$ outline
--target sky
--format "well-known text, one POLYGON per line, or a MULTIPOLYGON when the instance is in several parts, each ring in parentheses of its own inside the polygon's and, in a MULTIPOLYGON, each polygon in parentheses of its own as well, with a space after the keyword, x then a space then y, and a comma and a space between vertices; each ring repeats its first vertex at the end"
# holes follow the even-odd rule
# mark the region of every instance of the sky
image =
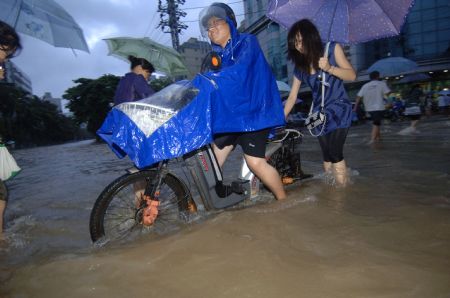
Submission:
MULTIPOLYGON (((11 59, 32 81, 33 94, 42 97, 45 92, 50 92, 54 98, 61 98, 65 91, 76 84, 72 82, 80 77, 95 79, 105 74, 122 75, 129 71, 129 63, 112 56, 108 56, 107 44, 101 39, 121 36, 136 37, 142 37, 146 36, 158 42, 168 46, 172 45, 169 33, 163 34, 160 28, 156 28, 160 20, 157 10, 158 0, 54 0, 63 7, 75 20, 82 29, 91 53, 65 48, 57 48, 40 40, 20 33, 23 49, 18 57, 11 59)), ((187 0, 182 7, 188 15, 181 20, 189 27, 180 34, 180 44, 192 37, 201 38, 198 22, 198 15, 202 8, 218 0, 187 0)), ((224 0, 235 12, 239 24, 243 19, 243 1, 233 0, 224 0)))

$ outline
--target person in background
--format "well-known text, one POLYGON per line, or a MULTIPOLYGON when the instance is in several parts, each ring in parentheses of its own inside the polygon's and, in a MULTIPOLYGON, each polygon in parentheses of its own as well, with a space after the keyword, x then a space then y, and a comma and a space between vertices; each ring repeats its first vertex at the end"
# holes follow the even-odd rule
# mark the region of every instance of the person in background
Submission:
POLYGON ((223 3, 214 3, 200 12, 199 18, 202 34, 210 39, 213 50, 220 56, 222 66, 219 70, 211 74, 218 87, 214 95, 214 104, 213 111, 217 116, 226 119, 221 126, 221 131, 213 131, 214 137, 213 149, 218 162, 221 168, 233 149, 239 144, 244 152, 244 157, 249 168, 270 190, 277 200, 286 199, 286 194, 280 176, 275 168, 270 165, 265 158, 266 141, 272 127, 281 126, 285 124, 282 106, 275 79, 273 75, 255 36, 248 34, 242 34, 237 31, 237 24, 235 14, 229 6, 223 3))
POLYGON ((449 116, 450 114, 450 94, 447 89, 446 92, 443 91, 439 93, 438 100, 437 98, 438 104, 439 113, 449 116))
POLYGON ((425 110, 425 114, 427 118, 431 117, 432 113, 433 97, 432 93, 428 92, 425 97, 425 104, 424 102, 425 110))
POLYGON ((407 118, 411 121, 410 126, 404 129, 399 132, 400 135, 414 134, 418 133, 417 129, 417 125, 421 117, 422 111, 421 107, 424 101, 424 92, 419 84, 415 84, 411 89, 408 94, 404 95, 405 101, 405 109, 404 113, 407 118))
POLYGON ((114 99, 114 106, 124 102, 130 102, 139 100, 147 97, 153 94, 154 90, 149 86, 148 81, 151 75, 155 70, 152 64, 143 58, 137 58, 133 56, 129 56, 128 59, 131 63, 130 67, 131 71, 121 78, 115 92, 114 99))
POLYGON ((325 49, 318 31, 314 24, 309 19, 303 19, 293 24, 289 31, 287 39, 288 45, 288 58, 295 64, 294 76, 291 90, 284 109, 284 113, 287 118, 294 105, 302 80, 312 89, 314 108, 314 113, 320 109, 322 98, 321 92, 322 88, 321 75, 326 71, 329 85, 326 89, 324 103, 324 108, 326 116, 326 123, 322 133, 317 137, 322 151, 325 172, 333 175, 337 186, 345 186, 348 180, 346 164, 344 159, 343 148, 352 119, 352 107, 343 84, 343 80, 353 81, 356 77, 356 73, 346 57, 341 46, 337 43, 330 42, 328 56, 324 57, 325 49))
POLYGON ((363 100, 365 111, 369 113, 371 117, 373 125, 372 126, 371 138, 369 144, 380 141, 381 137, 381 129, 380 131, 381 122, 383 118, 385 110, 385 101, 384 97, 388 95, 391 91, 385 82, 380 80, 380 73, 377 71, 372 71, 369 75, 371 81, 363 85, 358 93, 356 98, 356 102, 354 107, 354 111, 358 110, 359 101, 363 100))
MULTIPOLYGON (((5 73, 4 62, 11 58, 20 51, 22 47, 19 36, 13 28, 4 22, 0 21, 0 80, 3 80, 5 77, 5 73)), ((3 217, 6 206, 7 196, 6 187, 3 181, 0 180, 0 240, 4 238, 3 233, 3 217)))

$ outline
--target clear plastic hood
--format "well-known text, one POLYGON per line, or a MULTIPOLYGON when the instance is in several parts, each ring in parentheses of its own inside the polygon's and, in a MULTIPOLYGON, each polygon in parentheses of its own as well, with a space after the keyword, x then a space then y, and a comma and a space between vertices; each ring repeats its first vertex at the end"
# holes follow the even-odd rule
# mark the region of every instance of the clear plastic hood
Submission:
POLYGON ((190 81, 184 80, 170 85, 149 97, 133 102, 128 102, 117 105, 113 108, 123 112, 142 130, 147 137, 151 135, 153 132, 170 119, 180 110, 192 101, 198 94, 199 90, 194 87, 190 81))

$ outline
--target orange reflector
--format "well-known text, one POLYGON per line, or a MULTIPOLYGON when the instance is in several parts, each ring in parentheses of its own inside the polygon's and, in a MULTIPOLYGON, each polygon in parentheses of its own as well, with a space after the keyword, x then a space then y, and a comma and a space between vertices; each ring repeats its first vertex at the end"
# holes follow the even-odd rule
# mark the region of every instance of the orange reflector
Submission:
POLYGON ((292 184, 294 181, 295 180, 291 177, 286 177, 288 176, 282 178, 282 183, 285 185, 292 184))
POLYGON ((212 65, 216 67, 219 66, 219 61, 217 57, 212 57, 211 60, 212 65))

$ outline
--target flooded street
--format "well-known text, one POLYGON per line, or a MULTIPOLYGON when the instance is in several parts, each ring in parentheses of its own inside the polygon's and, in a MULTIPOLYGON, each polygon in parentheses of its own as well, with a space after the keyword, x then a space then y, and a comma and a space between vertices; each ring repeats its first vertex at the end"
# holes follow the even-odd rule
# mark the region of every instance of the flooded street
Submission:
MULTIPOLYGON (((105 144, 86 141, 55 146, 18 150, 12 152, 23 172, 8 183, 10 198, 6 214, 6 229, 7 245, 0 245, 0 297, 259 297, 347 297, 450 297, 450 119, 438 115, 419 122, 420 135, 401 136, 396 133, 408 125, 407 121, 382 125, 382 143, 373 145, 367 144, 371 127, 369 122, 351 128, 344 152, 353 183, 345 189, 337 189, 325 184, 322 174, 320 150, 316 139, 307 134, 301 146, 303 171, 315 174, 313 178, 288 187, 288 199, 280 202, 270 201, 246 208, 223 212, 192 223, 173 233, 153 239, 143 238, 123 246, 96 248, 92 245, 89 234, 89 215, 95 200, 105 186, 131 166, 128 159, 118 160, 105 144)), ((232 168, 239 162, 237 157, 227 166, 232 168)))

